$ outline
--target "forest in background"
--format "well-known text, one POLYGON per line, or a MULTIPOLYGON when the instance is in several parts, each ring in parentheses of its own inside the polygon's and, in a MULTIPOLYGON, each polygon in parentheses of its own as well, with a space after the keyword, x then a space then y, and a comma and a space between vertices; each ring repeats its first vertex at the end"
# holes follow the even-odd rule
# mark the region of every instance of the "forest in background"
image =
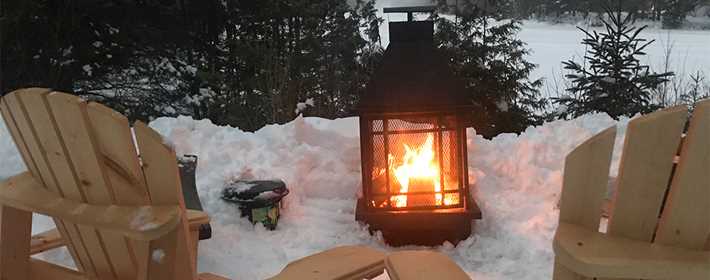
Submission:
MULTIPOLYGON (((678 28, 683 26, 687 16, 710 17, 710 1, 706 0, 625 0, 615 3, 621 11, 630 14, 634 20, 641 20, 661 22, 664 28, 678 28)), ((506 4, 506 16, 522 18, 532 18, 553 21, 563 21, 569 18, 587 18, 591 15, 603 14, 609 2, 597 0, 504 0, 506 4)))
MULTIPOLYGON (((220 125, 232 125, 248 131, 256 130, 267 124, 288 122, 300 114, 330 118, 354 116, 358 99, 384 51, 380 41, 379 26, 384 22, 376 13, 374 0, 358 0, 353 3, 333 0, 252 1, 182 0, 118 0, 78 1, 17 0, 4 3, 5 18, 2 39, 2 66, 13 68, 2 75, 2 92, 28 86, 49 87, 103 102, 133 119, 149 120, 161 116, 189 115, 198 119, 207 118, 220 125)), ((539 96, 540 81, 528 81, 528 75, 536 65, 526 61, 524 44, 513 36, 521 24, 516 20, 502 25, 488 25, 489 20, 502 18, 500 7, 483 9, 472 4, 462 9, 456 21, 442 17, 433 16, 437 23, 437 42, 452 58, 452 66, 467 79, 471 89, 471 103, 477 107, 472 113, 471 124, 490 136, 503 132, 516 132, 543 120, 537 112, 544 102, 539 96)))
POLYGON ((367 31, 367 25, 377 20, 372 2, 359 1, 353 8, 342 1, 233 1, 199 0, 155 1, 147 0, 125 1, 58 1, 24 0, 5 3, 6 16, 2 64, 13 69, 2 74, 3 92, 28 85, 37 85, 74 93, 104 102, 134 119, 148 120, 160 116, 190 115, 196 118, 208 118, 219 124, 230 124, 246 130, 255 130, 268 123, 282 123, 295 118, 297 104, 310 98, 315 105, 307 113, 330 118, 349 116, 357 96, 368 78, 372 65, 370 56, 378 54, 378 32, 367 31))
MULTIPOLYGON (((148 121, 161 116, 189 115, 196 119, 209 119, 220 125, 230 125, 252 132, 267 124, 288 122, 299 115, 335 118, 354 116, 358 99, 384 52, 378 28, 385 21, 377 15, 375 0, 342 1, 338 0, 243 1, 231 0, 1 0, 0 5, 2 19, 0 35, 0 89, 4 93, 21 87, 38 86, 74 93, 88 99, 100 101, 127 115, 131 119, 148 121)), ((540 97, 541 80, 531 80, 529 76, 536 66, 525 58, 529 51, 515 35, 522 26, 518 18, 549 15, 562 17, 579 13, 604 13, 592 4, 602 1, 490 0, 455 1, 437 0, 440 14, 456 14, 456 18, 434 15, 431 19, 436 21, 435 43, 451 58, 452 67, 467 82, 472 106, 470 125, 489 138, 502 132, 520 132, 529 126, 566 115, 551 109, 555 101, 540 97)), ((673 1, 701 5, 700 1, 682 0, 634 1, 612 2, 632 19, 670 15, 670 8, 658 13, 658 3, 673 1)), ((643 101, 641 113, 658 106, 643 101)), ((574 96, 585 96, 585 92, 569 87, 574 96)))

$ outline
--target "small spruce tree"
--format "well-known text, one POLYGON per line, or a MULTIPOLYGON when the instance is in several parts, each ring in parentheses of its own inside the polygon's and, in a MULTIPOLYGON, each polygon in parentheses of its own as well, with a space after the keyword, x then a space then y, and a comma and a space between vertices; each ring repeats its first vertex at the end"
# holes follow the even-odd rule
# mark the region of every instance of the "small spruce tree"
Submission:
POLYGON ((556 110, 559 118, 576 117, 593 112, 604 112, 616 119, 621 116, 632 116, 638 113, 647 113, 659 108, 652 101, 652 90, 668 80, 673 72, 657 73, 650 71, 649 66, 641 63, 639 57, 645 55, 644 49, 655 41, 639 38, 640 33, 648 26, 634 27, 634 21, 630 15, 623 16, 621 11, 612 11, 607 8, 606 17, 601 19, 605 29, 603 32, 589 31, 579 28, 587 37, 581 42, 586 46, 587 51, 581 64, 571 60, 563 62, 564 68, 571 73, 564 76, 571 81, 572 86, 567 90, 571 95, 552 99, 561 109, 556 110))
POLYGON ((710 85, 706 86, 705 83, 705 78, 704 74, 700 70, 694 74, 690 76, 690 81, 686 91, 680 95, 680 102, 684 104, 690 105, 691 108, 694 108, 695 104, 700 101, 709 97, 710 97, 710 85))

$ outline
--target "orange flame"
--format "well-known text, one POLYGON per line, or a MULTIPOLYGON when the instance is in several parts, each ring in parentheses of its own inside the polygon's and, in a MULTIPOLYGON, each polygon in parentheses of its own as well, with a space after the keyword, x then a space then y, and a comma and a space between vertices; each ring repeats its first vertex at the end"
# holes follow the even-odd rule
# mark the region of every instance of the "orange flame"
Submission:
MULTIPOLYGON (((405 152, 402 162, 399 166, 394 166, 394 157, 389 153, 388 158, 390 168, 400 185, 400 193, 409 193, 410 182, 417 181, 432 182, 434 190, 434 201, 435 205, 442 205, 442 198, 440 176, 438 164, 434 160, 435 156, 433 146, 434 139, 433 134, 428 134, 425 143, 417 148, 411 148, 408 144, 404 144, 405 152)), ((394 207, 407 207, 407 195, 395 195, 389 199, 394 207)), ((447 205, 456 203, 447 199, 447 205)))

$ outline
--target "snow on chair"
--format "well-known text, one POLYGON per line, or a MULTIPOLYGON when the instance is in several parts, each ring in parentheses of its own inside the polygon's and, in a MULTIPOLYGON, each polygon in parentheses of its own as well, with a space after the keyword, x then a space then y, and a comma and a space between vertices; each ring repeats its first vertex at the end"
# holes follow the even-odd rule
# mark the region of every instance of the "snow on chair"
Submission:
POLYGON ((196 273, 197 235, 188 222, 188 217, 192 216, 198 225, 210 220, 204 213, 188 214, 184 205, 175 154, 171 147, 165 145, 160 135, 141 122, 136 122, 132 132, 126 117, 98 103, 88 103, 75 96, 43 89, 34 88, 15 91, 0 99, 2 116, 29 170, 0 183, 0 278, 5 279, 203 279, 224 279, 216 275, 196 273), (75 270, 32 258, 31 253, 65 244, 76 266, 75 270), (57 227, 57 232, 50 231, 34 239, 30 237, 33 212, 52 216, 57 227))
POLYGON ((605 130, 583 143, 566 157, 563 187, 560 204, 560 222, 552 245, 556 254, 553 280, 582 279, 676 279, 693 280, 710 279, 710 99, 697 103, 686 136, 682 137, 687 118, 687 108, 683 106, 674 107, 634 119, 628 125, 614 199, 606 233, 599 232, 602 204, 607 191, 607 182, 616 131, 614 127, 605 130))

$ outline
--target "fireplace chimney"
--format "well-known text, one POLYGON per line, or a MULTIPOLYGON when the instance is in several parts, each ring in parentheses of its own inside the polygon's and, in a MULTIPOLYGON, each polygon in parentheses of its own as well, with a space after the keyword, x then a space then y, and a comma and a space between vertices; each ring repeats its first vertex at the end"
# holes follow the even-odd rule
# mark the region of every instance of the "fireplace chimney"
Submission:
POLYGON ((384 9, 384 13, 407 13, 407 22, 389 22, 389 32, 390 44, 394 44, 412 42, 420 42, 433 44, 434 25, 432 20, 418 21, 414 21, 414 13, 433 13, 435 10, 435 6, 421 6, 417 7, 408 7, 386 8, 384 9))

